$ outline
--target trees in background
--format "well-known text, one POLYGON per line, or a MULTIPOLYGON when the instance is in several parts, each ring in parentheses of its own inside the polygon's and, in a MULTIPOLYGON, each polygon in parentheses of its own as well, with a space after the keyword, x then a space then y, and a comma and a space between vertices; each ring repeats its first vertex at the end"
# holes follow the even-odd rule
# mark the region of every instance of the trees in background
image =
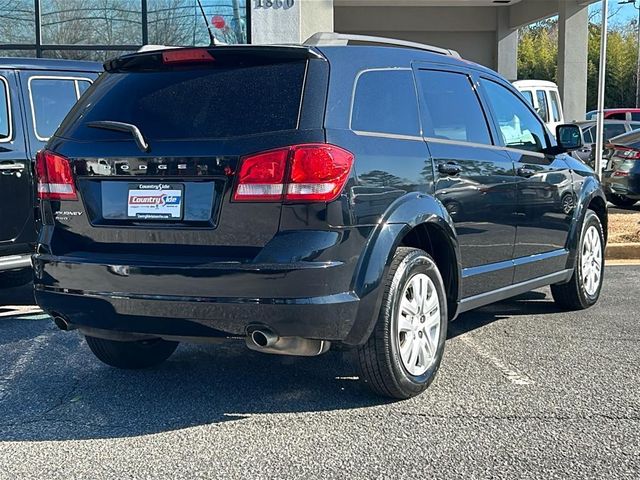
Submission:
MULTIPOLYGON (((636 24, 632 22, 624 25, 615 25, 610 29, 608 41, 605 105, 609 108, 635 106, 636 90, 636 70, 638 51, 636 24)), ((521 29, 519 45, 518 74, 519 79, 535 79, 556 81, 558 52, 558 31, 557 20, 553 19, 540 22, 521 29)), ((595 110, 597 103, 598 73, 601 30, 599 24, 589 23, 587 110, 595 110)))

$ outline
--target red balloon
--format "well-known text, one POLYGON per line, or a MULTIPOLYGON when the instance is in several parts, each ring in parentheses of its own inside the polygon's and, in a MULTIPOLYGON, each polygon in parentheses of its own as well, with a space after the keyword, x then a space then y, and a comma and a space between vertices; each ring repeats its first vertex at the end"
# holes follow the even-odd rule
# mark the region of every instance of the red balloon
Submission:
POLYGON ((225 19, 220 15, 216 15, 212 17, 211 22, 213 26, 217 29, 223 29, 226 25, 225 19))

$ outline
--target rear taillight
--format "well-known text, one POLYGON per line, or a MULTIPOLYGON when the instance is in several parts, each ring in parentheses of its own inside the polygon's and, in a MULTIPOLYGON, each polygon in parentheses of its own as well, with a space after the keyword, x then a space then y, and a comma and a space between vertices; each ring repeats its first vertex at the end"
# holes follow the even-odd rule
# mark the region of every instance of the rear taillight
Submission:
POLYGON ((46 150, 37 153, 36 158, 36 164, 35 168, 37 181, 37 194, 38 198, 46 200, 77 200, 77 196, 71 166, 69 159, 46 150))
POLYGON ((349 176, 354 157, 351 153, 337 146, 325 144, 302 144, 260 153, 242 158, 240 167, 237 186, 234 196, 235 201, 283 201, 310 202, 329 202, 335 200, 340 194, 349 176))
POLYGON ((612 173, 612 177, 628 177, 630 174, 631 173, 627 171, 617 170, 612 173))

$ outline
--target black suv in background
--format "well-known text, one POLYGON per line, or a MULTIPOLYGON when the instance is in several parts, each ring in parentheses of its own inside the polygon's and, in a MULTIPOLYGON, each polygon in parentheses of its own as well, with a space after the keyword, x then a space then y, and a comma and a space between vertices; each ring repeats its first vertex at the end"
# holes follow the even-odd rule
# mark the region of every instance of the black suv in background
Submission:
POLYGON ((597 302, 602 284, 607 218, 604 194, 592 170, 565 153, 582 145, 577 126, 559 126, 556 141, 521 95, 506 81, 488 69, 460 59, 455 52, 418 44, 367 37, 318 34, 303 46, 231 46, 160 51, 123 56, 105 64, 106 71, 78 102, 36 161, 43 224, 34 261, 36 300, 63 330, 79 329, 98 359, 120 368, 146 368, 168 359, 180 341, 243 337, 252 350, 291 355, 319 355, 336 343, 354 348, 363 379, 379 394, 397 398, 413 397, 429 386, 441 362, 448 323, 460 313, 549 284, 560 308, 583 309, 597 302))
POLYGON ((0 60, 0 289, 31 281, 31 256, 34 251, 37 237, 34 203, 35 195, 32 175, 36 152, 44 146, 76 101, 103 69, 100 63, 62 60, 6 58, 0 60))

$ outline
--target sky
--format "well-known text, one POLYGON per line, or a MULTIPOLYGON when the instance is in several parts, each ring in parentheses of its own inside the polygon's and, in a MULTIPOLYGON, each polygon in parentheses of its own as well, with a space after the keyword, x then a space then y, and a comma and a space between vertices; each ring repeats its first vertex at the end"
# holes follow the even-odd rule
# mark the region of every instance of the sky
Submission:
MULTIPOLYGON (((613 23, 626 23, 633 19, 638 19, 638 10, 631 4, 620 5, 618 0, 609 0, 609 15, 616 14, 610 17, 609 21, 613 23)), ((601 9, 601 2, 598 2, 590 6, 590 12, 599 12, 601 9)), ((640 5, 640 0, 636 0, 635 6, 640 5)), ((599 21, 599 19, 593 19, 599 21)))

